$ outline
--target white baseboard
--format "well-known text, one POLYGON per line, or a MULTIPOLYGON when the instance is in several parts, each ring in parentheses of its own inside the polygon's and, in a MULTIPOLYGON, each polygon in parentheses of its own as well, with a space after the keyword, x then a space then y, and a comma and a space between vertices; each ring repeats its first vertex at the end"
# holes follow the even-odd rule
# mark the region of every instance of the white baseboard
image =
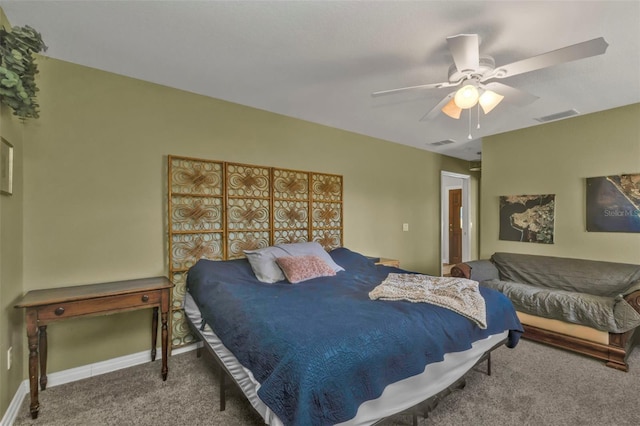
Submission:
POLYGON ((23 401, 24 397, 29 394, 29 384, 27 380, 24 380, 19 386, 8 408, 3 417, 0 421, 0 426, 12 426, 18 414, 23 401))
MULTIPOLYGON (((123 356, 87 365, 49 374, 48 379, 47 388, 53 387, 91 377, 100 375, 141 364, 146 363, 151 361, 151 356, 149 350, 123 356)), ((0 421, 0 426, 10 426, 14 423, 24 399, 29 393, 29 384, 28 380, 24 380, 18 388, 6 412, 0 421)), ((172 350, 172 355, 176 355, 197 349, 197 343, 182 347, 172 350)), ((157 360, 162 359, 162 353, 161 348, 157 348, 157 360)))

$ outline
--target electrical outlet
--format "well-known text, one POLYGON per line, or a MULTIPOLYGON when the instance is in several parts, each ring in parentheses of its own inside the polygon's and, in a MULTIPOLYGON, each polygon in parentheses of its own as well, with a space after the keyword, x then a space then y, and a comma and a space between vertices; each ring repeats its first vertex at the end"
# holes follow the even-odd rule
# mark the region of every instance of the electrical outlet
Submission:
POLYGON ((7 349, 7 370, 10 370, 12 365, 12 347, 9 347, 8 351, 7 349))
POLYGON ((407 223, 403 223, 403 227, 402 228, 404 232, 410 231, 409 230, 409 224, 407 223))

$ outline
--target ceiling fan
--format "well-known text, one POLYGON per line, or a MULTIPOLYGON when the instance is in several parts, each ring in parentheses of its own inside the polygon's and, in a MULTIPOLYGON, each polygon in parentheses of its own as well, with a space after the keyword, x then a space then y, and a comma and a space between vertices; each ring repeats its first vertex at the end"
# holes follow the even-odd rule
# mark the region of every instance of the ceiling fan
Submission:
POLYGON ((459 119, 463 109, 469 109, 479 104, 486 115, 505 98, 509 102, 519 106, 523 106, 535 101, 538 97, 525 91, 491 80, 502 79, 567 62, 603 54, 608 46, 603 37, 597 38, 565 47, 505 65, 496 67, 493 57, 479 54, 479 36, 475 34, 462 34, 445 38, 454 61, 449 69, 447 82, 427 84, 374 92, 371 96, 379 96, 421 89, 435 89, 460 86, 462 87, 446 96, 430 111, 422 117, 420 121, 430 120, 436 117, 440 111, 452 118, 459 119))

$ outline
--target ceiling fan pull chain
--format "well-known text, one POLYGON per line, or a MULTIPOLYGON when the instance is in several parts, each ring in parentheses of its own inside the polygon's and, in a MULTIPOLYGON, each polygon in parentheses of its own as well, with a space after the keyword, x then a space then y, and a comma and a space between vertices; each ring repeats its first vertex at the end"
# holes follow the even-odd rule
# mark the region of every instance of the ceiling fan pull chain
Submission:
POLYGON ((471 116, 472 112, 472 109, 469 109, 469 130, 468 139, 470 140, 472 139, 471 130, 471 124, 472 120, 471 116))
POLYGON ((477 129, 480 129, 480 104, 478 104, 477 109, 477 129))

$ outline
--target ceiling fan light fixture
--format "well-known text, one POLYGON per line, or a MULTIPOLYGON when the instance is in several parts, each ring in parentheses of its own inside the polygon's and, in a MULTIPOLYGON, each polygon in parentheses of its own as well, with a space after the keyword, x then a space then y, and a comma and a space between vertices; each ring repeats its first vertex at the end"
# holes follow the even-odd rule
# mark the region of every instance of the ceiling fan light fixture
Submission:
POLYGON ((455 100, 453 97, 441 110, 443 113, 450 117, 455 119, 459 119, 461 115, 462 109, 455 104, 455 100))
POLYGON ((490 90, 485 90, 480 97, 478 101, 483 110, 486 115, 495 108, 504 98, 504 96, 490 90))
POLYGON ((458 107, 463 109, 467 109, 471 108, 477 104, 479 97, 478 89, 473 85, 469 84, 469 85, 464 86, 457 91, 454 98, 455 103, 458 107))

